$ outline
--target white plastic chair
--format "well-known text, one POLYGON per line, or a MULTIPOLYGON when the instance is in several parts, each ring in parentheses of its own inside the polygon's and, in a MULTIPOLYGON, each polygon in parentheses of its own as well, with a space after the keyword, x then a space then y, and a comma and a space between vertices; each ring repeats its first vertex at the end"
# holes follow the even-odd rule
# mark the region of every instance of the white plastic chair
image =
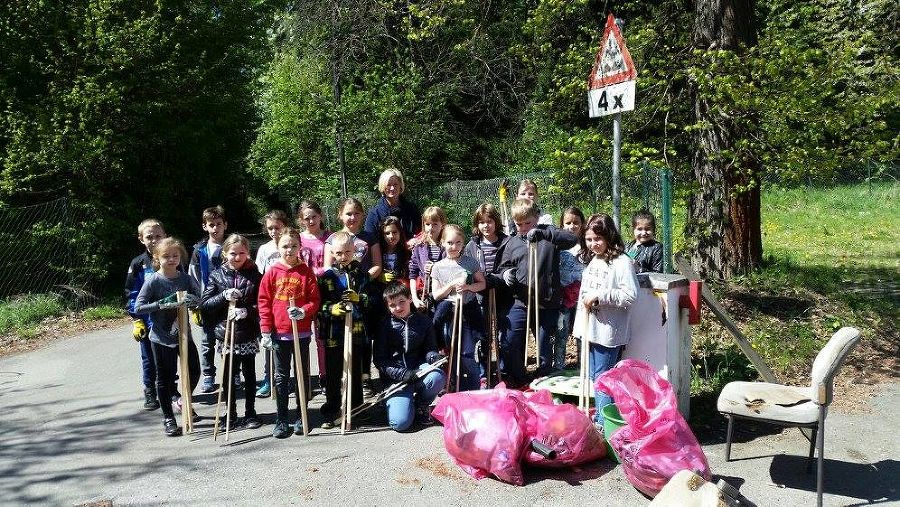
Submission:
POLYGON ((815 449, 818 448, 817 479, 817 506, 822 506, 825 416, 833 398, 833 381, 842 363, 859 340, 860 332, 857 328, 845 327, 836 332, 816 357, 812 367, 811 386, 799 387, 760 382, 731 382, 724 387, 718 398, 717 408, 728 420, 725 454, 726 461, 730 461, 730 453, 734 419, 739 418, 757 420, 783 426, 809 428, 813 429, 813 437, 810 442, 809 457, 811 464, 815 449))

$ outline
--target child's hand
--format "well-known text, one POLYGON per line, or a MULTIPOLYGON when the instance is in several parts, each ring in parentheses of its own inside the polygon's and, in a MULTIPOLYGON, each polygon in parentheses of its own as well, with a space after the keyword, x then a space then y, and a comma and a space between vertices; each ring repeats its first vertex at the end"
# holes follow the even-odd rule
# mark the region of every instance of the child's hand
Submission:
POLYGON ((233 321, 245 319, 248 315, 248 309, 242 308, 230 307, 228 311, 228 319, 233 321))
POLYGON ((360 299, 359 294, 355 291, 351 289, 347 289, 342 293, 341 300, 344 302, 359 303, 360 299))
POLYGON ((230 288, 225 290, 224 290, 222 294, 224 298, 228 301, 236 301, 238 300, 243 296, 240 290, 236 288, 230 288))
POLYGON ((291 320, 302 320, 305 316, 305 310, 300 307, 292 306, 287 309, 287 314, 291 320))
POLYGON ((173 293, 157 302, 160 310, 167 310, 176 308, 181 305, 177 300, 177 295, 173 293))
POLYGON ((187 293, 184 297, 182 304, 186 306, 191 309, 199 307, 200 303, 200 298, 193 294, 187 293))
POLYGON ((526 238, 529 243, 535 243, 540 241, 546 238, 545 231, 536 227, 527 232, 526 238))
POLYGON ((192 320, 197 326, 201 326, 203 325, 202 318, 201 314, 199 310, 192 310, 191 312, 191 316, 192 320))
POLYGON ((132 335, 135 341, 139 342, 148 336, 148 330, 145 323, 142 319, 135 319, 133 322, 133 330, 132 335))
POLYGON ((586 308, 590 310, 598 305, 598 297, 596 296, 590 296, 592 297, 587 297, 583 300, 583 304, 586 308))
POLYGON ((396 278, 396 274, 391 271, 387 270, 383 270, 379 278, 380 281, 384 283, 389 283, 393 282, 396 278))
POLYGON ((345 316, 348 312, 348 310, 344 303, 336 303, 331 306, 330 311, 331 315, 337 317, 341 317, 345 316))
POLYGON ((508 269, 502 273, 502 278, 504 282, 507 286, 511 287, 515 284, 516 280, 516 269, 508 269))
POLYGON ((426 277, 430 276, 434 263, 433 261, 428 261, 425 266, 424 268, 424 272, 426 277))
POLYGON ((272 333, 263 332, 261 335, 261 346, 267 349, 272 349, 274 346, 273 342, 272 333))

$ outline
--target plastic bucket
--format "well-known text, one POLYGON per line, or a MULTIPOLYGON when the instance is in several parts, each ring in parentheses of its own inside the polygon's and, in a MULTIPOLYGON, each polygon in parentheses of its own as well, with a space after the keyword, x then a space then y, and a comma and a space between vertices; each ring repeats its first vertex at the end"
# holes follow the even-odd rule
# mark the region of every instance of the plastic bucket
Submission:
POLYGON ((610 446, 609 441, 613 434, 621 428, 627 425, 614 403, 605 406, 600 410, 603 417, 604 438, 606 439, 607 455, 615 462, 620 464, 620 460, 614 449, 610 446))

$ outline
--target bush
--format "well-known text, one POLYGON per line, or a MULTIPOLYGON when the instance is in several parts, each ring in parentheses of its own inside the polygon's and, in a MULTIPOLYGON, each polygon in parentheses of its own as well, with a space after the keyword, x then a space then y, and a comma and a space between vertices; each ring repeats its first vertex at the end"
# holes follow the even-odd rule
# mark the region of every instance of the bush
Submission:
POLYGON ((35 294, 31 295, 21 296, 7 299, 0 303, 0 334, 5 334, 11 332, 17 332, 25 329, 32 325, 40 322, 46 318, 62 314, 64 309, 61 299, 57 294, 35 294))

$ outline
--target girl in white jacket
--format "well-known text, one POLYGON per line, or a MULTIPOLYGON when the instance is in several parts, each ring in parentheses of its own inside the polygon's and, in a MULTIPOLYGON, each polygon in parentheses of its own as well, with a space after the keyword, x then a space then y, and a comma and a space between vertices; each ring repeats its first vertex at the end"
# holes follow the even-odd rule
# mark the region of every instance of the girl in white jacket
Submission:
MULTIPOLYGON (((622 350, 630 338, 630 306, 636 301, 638 285, 631 260, 625 253, 623 241, 610 216, 603 214, 595 214, 590 217, 581 240, 580 261, 588 264, 583 273, 577 308, 576 323, 582 328, 575 330, 577 335, 587 332, 590 343, 589 354, 589 368, 592 385, 600 374, 612 368, 618 361, 622 350), (584 328, 585 318, 588 324, 584 328)), ((595 422, 602 423, 601 408, 613 402, 609 396, 601 392, 595 392, 595 422)))

